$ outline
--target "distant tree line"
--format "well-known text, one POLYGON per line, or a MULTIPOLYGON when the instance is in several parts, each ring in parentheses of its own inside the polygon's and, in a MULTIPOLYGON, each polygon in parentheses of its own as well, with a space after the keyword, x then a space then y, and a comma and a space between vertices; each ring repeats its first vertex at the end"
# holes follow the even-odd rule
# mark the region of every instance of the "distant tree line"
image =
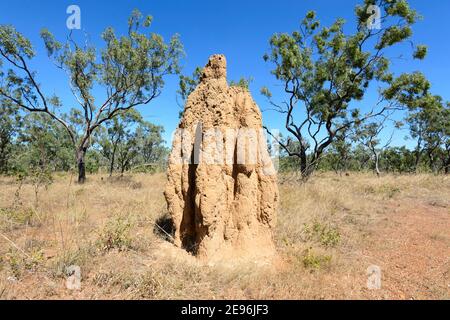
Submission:
MULTIPOLYGON (((388 147, 379 151, 379 156, 378 163, 373 156, 372 151, 361 144, 353 147, 346 145, 339 144, 333 146, 325 152, 317 168, 318 171, 331 171, 337 174, 346 174, 352 172, 372 172, 379 175, 386 173, 403 174, 426 173, 434 173, 436 174, 449 173, 448 157, 449 155, 447 150, 437 149, 432 157, 423 155, 419 163, 416 162, 417 152, 404 146, 398 147, 388 147)), ((279 168, 280 172, 289 172, 298 171, 299 165, 297 157, 289 157, 286 153, 282 153, 279 162, 279 168)))
MULTIPOLYGON (((65 172, 77 169, 73 160, 73 145, 64 128, 56 122, 52 121, 49 115, 42 113, 21 114, 12 107, 2 107, 0 111, 0 173, 14 175, 28 175, 33 172, 53 172, 60 171, 65 172)), ((90 173, 102 172, 122 174, 129 170, 150 172, 163 169, 165 165, 168 153, 162 135, 164 131, 162 127, 143 120, 141 115, 135 110, 120 114, 90 137, 90 149, 86 156, 86 171, 90 173)), ((75 132, 79 120, 75 112, 62 117, 75 132)))
MULTIPOLYGON (((419 98, 411 99, 410 107, 405 110, 403 121, 394 121, 389 113, 376 117, 364 122, 356 122, 340 133, 318 159, 314 160, 312 154, 306 153, 306 162, 316 161, 315 169, 324 170, 331 170, 336 172, 359 171, 372 171, 378 175, 385 173, 417 173, 424 172, 450 174, 450 105, 443 102, 441 97, 427 94, 419 98), (401 146, 391 147, 392 140, 395 135, 409 140, 411 147, 401 146)), ((292 156, 302 148, 297 141, 293 141, 289 137, 280 139, 280 144, 290 146, 290 154, 281 147, 281 170, 301 170, 302 157, 292 156)), ((429 85, 421 75, 420 80, 429 85)), ((308 147, 307 143, 303 144, 308 147)))

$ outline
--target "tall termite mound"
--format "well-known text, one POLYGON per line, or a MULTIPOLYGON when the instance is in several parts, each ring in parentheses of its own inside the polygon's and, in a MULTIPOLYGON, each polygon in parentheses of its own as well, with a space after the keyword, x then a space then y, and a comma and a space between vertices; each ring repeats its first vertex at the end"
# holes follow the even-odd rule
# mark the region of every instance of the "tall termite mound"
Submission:
POLYGON ((186 249, 201 258, 215 260, 272 255, 274 251, 272 232, 275 223, 278 198, 276 175, 267 147, 266 139, 262 129, 262 115, 247 89, 228 85, 226 77, 226 58, 222 55, 212 55, 205 67, 199 85, 188 97, 183 116, 175 135, 167 173, 168 179, 165 194, 169 212, 173 219, 175 230, 175 244, 186 249))

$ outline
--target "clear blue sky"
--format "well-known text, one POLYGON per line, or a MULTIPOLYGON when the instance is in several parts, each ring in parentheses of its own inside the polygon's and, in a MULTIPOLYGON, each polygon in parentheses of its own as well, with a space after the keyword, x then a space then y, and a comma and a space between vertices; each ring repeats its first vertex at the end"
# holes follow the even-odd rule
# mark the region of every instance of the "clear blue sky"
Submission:
MULTIPOLYGON (((180 33, 187 55, 183 62, 183 73, 190 75, 196 66, 204 66, 210 54, 221 53, 226 55, 228 62, 228 78, 237 80, 241 77, 254 77, 251 90, 255 99, 263 110, 267 105, 266 101, 259 93, 259 89, 264 85, 271 87, 274 93, 282 88, 277 88, 278 83, 270 73, 271 66, 263 61, 262 57, 268 48, 268 40, 274 32, 290 32, 298 28, 299 22, 308 10, 315 10, 323 24, 329 24, 337 18, 342 17, 347 20, 350 28, 354 27, 353 8, 361 1, 353 0, 332 1, 328 0, 264 1, 208 0, 177 1, 161 0, 110 1, 65 0, 43 1, 21 0, 0 0, 0 23, 13 25, 33 42, 38 54, 32 65, 38 72, 38 78, 48 95, 54 93, 61 97, 68 106, 74 105, 67 84, 67 78, 49 62, 39 36, 40 29, 46 27, 55 34, 58 39, 63 40, 68 33, 66 26, 66 8, 72 4, 80 5, 82 16, 82 30, 89 34, 92 43, 101 46, 100 34, 106 27, 111 26, 119 32, 125 32, 128 15, 135 8, 154 17, 153 31, 161 34, 167 39, 175 33, 180 33)), ((414 26, 414 42, 429 45, 429 55, 425 61, 419 62, 408 59, 395 59, 392 66, 397 73, 419 70, 425 73, 432 83, 434 92, 449 100, 450 50, 449 34, 450 30, 450 0, 410 0, 411 5, 423 15, 424 19, 414 26)), ((174 76, 166 79, 166 86, 163 94, 149 105, 139 108, 146 120, 163 125, 166 129, 166 140, 170 140, 170 134, 177 127, 179 107, 176 102, 176 92, 179 78, 174 76)), ((282 128, 282 122, 276 113, 264 112, 264 123, 272 128, 282 128)), ((406 131, 395 135, 394 145, 405 144, 404 138, 406 131)), ((376 94, 370 94, 362 104, 366 107, 372 103, 376 94)), ((393 55, 401 54, 404 48, 393 55)))

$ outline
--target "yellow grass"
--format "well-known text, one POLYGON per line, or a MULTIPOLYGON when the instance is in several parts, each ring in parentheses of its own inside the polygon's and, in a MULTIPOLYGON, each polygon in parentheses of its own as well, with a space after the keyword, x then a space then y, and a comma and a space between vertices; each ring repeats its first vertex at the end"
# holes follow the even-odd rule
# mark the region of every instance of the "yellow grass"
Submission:
MULTIPOLYGON (((423 257, 424 261, 435 261, 433 277, 420 277, 421 255, 417 255, 411 267, 401 274, 391 265, 389 255, 395 255, 400 260, 409 253, 405 247, 397 252, 393 245, 401 242, 402 219, 408 219, 408 211, 426 216, 428 208, 443 217, 449 217, 450 181, 448 177, 427 175, 385 176, 379 179, 370 174, 352 174, 343 177, 329 173, 315 175, 308 184, 301 184, 287 177, 281 177, 280 189, 281 203, 275 235, 278 257, 272 264, 250 263, 229 267, 200 265, 194 258, 167 242, 154 223, 167 212, 163 194, 165 176, 161 174, 151 175, 139 174, 112 180, 100 175, 91 176, 85 185, 76 185, 70 175, 57 175, 54 182, 46 189, 42 186, 36 194, 34 185, 25 183, 19 190, 19 185, 13 178, 3 177, 0 181, 0 298, 63 299, 322 299, 449 298, 449 268, 443 257, 423 257), (373 264, 381 264, 386 270, 386 285, 379 290, 368 290, 366 269, 373 264), (81 291, 68 290, 65 283, 67 266, 79 265, 82 273, 81 291)), ((426 239, 431 247, 450 247, 450 236, 444 220, 442 229, 431 227, 426 239)))

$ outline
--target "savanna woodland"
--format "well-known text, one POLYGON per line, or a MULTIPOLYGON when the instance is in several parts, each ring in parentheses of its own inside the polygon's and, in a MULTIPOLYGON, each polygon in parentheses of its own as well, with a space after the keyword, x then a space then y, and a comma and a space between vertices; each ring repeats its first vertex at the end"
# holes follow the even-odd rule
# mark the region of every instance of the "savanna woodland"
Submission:
MULTIPOLYGON (((346 4, 351 19, 335 18, 331 24, 322 24, 320 10, 299 12, 297 27, 288 33, 273 28, 257 63, 267 72, 266 83, 255 89, 253 76, 227 82, 229 86, 259 96, 258 104, 262 111, 263 124, 273 160, 277 163, 280 203, 274 238, 278 258, 274 264, 248 263, 231 266, 202 265, 190 254, 172 246, 173 227, 163 195, 171 142, 165 123, 145 116, 144 112, 158 109, 168 80, 176 78, 177 88, 170 93, 177 108, 171 116, 176 121, 183 117, 190 96, 205 77, 201 65, 192 73, 182 68, 191 55, 182 43, 183 30, 168 37, 155 32, 153 17, 135 10, 122 18, 120 32, 109 26, 99 36, 100 42, 91 43, 89 31, 69 30, 64 38, 59 39, 43 24, 39 42, 32 42, 26 30, 0 22, 0 298, 175 299, 183 298, 264 299, 448 299, 450 280, 449 248, 450 244, 450 103, 433 87, 425 69, 420 69, 430 50, 424 37, 414 37, 416 23, 427 24, 429 17, 423 17, 408 0, 362 0, 353 8, 346 4), (39 67, 43 58, 66 79, 65 86, 72 96, 63 98, 39 80, 48 71, 39 67), (379 290, 368 290, 366 270, 373 264, 383 269, 383 284, 379 290), (82 287, 70 291, 65 280, 74 273, 67 271, 75 265, 82 269, 82 287), (415 66, 408 71, 399 72, 394 67, 398 60, 415 66), (268 113, 279 126, 279 135, 265 122, 268 113)), ((205 57, 218 52, 204 52, 205 57)))

